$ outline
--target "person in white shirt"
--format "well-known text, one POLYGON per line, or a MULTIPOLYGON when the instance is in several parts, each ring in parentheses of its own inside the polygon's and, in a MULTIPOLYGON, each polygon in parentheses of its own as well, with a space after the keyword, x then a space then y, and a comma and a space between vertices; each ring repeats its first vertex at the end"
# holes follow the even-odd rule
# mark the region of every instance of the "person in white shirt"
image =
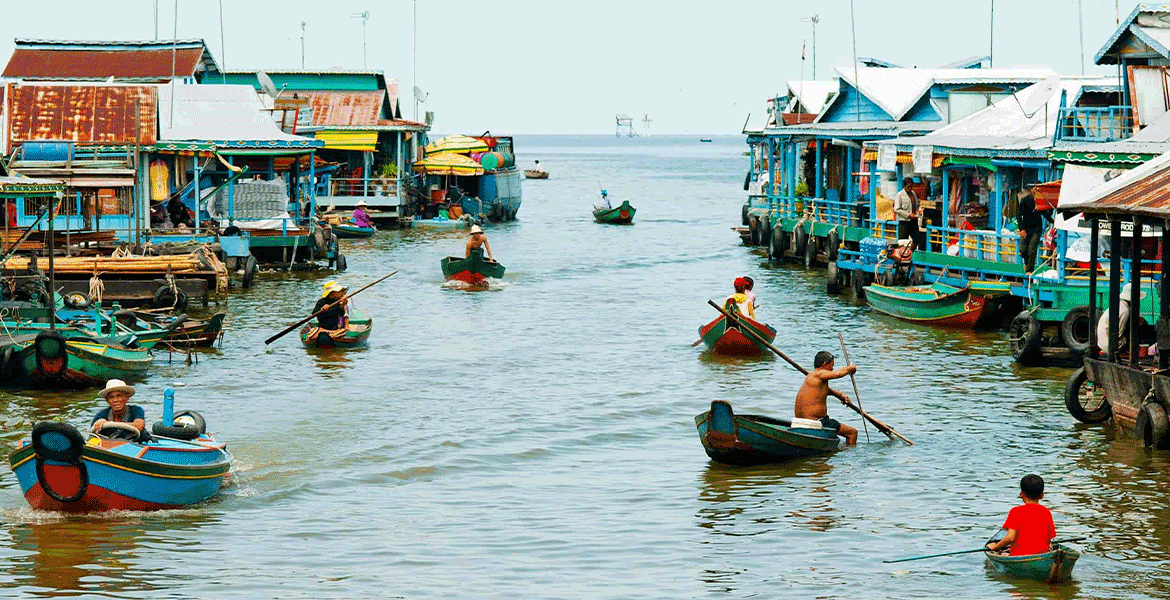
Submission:
MULTIPOLYGON (((1119 318, 1117 331, 1118 335, 1118 346, 1119 352, 1125 352, 1128 346, 1128 330, 1130 310, 1130 301, 1132 290, 1131 283, 1125 283, 1118 297, 1119 304, 1118 311, 1119 318)), ((1109 348, 1109 311, 1107 306, 1097 322, 1097 344, 1103 352, 1107 353, 1109 348)), ((1146 292, 1140 292, 1140 298, 1146 298, 1146 292)))

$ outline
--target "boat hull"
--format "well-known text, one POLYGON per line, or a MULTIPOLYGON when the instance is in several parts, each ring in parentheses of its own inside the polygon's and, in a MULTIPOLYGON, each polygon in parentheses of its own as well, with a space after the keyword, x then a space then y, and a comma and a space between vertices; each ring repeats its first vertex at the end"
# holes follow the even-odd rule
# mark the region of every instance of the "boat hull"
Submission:
POLYGON ((525 178, 530 179, 548 179, 549 173, 544 171, 528 170, 524 171, 525 178))
POLYGON ((596 222, 608 224, 631 224, 637 210, 630 205, 628 201, 624 201, 620 206, 611 208, 595 208, 593 215, 596 222))
POLYGON ((936 283, 932 285, 895 287, 874 284, 864 287, 867 304, 878 311, 906 321, 939 327, 962 329, 975 329, 992 303, 993 294, 976 292, 970 288, 958 288, 936 283))
POLYGON ((351 317, 346 330, 325 330, 312 324, 305 325, 300 331, 301 342, 307 347, 314 348, 353 348, 365 345, 372 331, 372 318, 363 317, 355 311, 351 311, 351 317))
POLYGON ((1018 578, 1042 581, 1049 583, 1058 583, 1068 581, 1076 562, 1081 555, 1078 551, 1062 544, 1056 544, 1056 548, 1050 552, 1032 555, 1010 556, 989 552, 985 554, 987 563, 997 571, 1006 575, 1018 578))
POLYGON ((704 449, 709 458, 721 463, 742 466, 781 462, 798 458, 830 453, 838 449, 840 444, 838 437, 834 432, 823 429, 794 429, 788 426, 789 422, 756 415, 735 415, 729 403, 717 400, 712 402, 710 410, 695 417, 696 426, 704 449))
POLYGON ((505 267, 498 262, 485 259, 481 250, 472 250, 471 255, 465 258, 453 257, 446 257, 441 260, 441 266, 445 279, 449 281, 453 280, 460 281, 473 286, 481 286, 486 285, 489 279, 501 279, 505 272, 505 267))
POLYGON ((10 465, 20 484, 26 499, 34 509, 79 513, 115 510, 156 510, 188 506, 205 500, 217 494, 229 472, 232 458, 225 446, 204 435, 190 442, 162 438, 143 444, 94 437, 101 445, 83 444, 78 458, 70 463, 37 455, 33 444, 25 442, 9 457, 10 465))
MULTIPOLYGON (((760 356, 766 352, 767 348, 753 337, 745 334, 735 327, 729 327, 727 317, 720 316, 699 329, 699 334, 708 349, 717 354, 729 356, 760 356)), ((776 330, 770 326, 741 315, 737 317, 758 336, 770 343, 775 339, 776 330)))
POLYGON ((368 238, 374 236, 378 230, 372 227, 360 227, 355 225, 343 224, 335 224, 330 226, 333 232, 340 238, 368 238))
POLYGON ((139 380, 150 367, 153 359, 146 348, 128 348, 78 339, 68 339, 65 344, 66 354, 61 358, 37 357, 35 342, 28 344, 18 351, 19 362, 28 381, 35 384, 80 387, 104 385, 109 379, 121 379, 127 381, 139 380))

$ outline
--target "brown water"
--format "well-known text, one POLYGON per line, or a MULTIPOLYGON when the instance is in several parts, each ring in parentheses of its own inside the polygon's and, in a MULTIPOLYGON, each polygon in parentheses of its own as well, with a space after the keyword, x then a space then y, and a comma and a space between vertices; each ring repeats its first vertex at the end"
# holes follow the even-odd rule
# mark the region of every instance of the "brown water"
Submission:
MULTIPOLYGON (((306 313, 331 274, 263 274, 254 289, 233 293, 224 345, 189 366, 162 353, 134 399, 157 419, 163 387, 176 386, 178 407, 199 410, 235 454, 234 481, 215 500, 180 512, 63 516, 29 510, 12 473, 0 478, 0 596, 159 598, 515 598, 714 598, 737 597, 898 598, 1162 598, 1170 596, 1169 452, 1147 452, 1107 427, 1076 425, 1059 398, 1068 371, 1014 367, 1002 334, 944 332, 900 323, 841 297, 825 297, 823 273, 793 266, 769 267, 761 252, 740 246, 730 227, 738 223, 745 158, 741 139, 522 138, 518 138, 520 166, 539 158, 551 179, 526 182, 519 222, 487 228, 492 250, 509 272, 492 292, 468 292, 444 287, 438 260, 463 248, 462 232, 388 232, 346 245, 351 270, 340 278, 354 289, 395 268, 400 273, 354 299, 376 321, 368 349, 343 353, 307 353, 291 335, 266 352, 262 340, 306 313), (854 449, 780 466, 732 468, 711 463, 702 451, 692 419, 715 399, 728 399, 738 411, 789 416, 800 375, 778 359, 725 360, 693 348, 698 326, 716 316, 705 300, 725 297, 734 276, 754 276, 763 319, 781 330, 775 344, 806 366, 820 348, 838 352, 837 332, 849 343, 865 409, 917 443, 911 448, 873 432, 854 449), (885 565, 885 559, 980 547, 1016 501, 1018 479, 1028 471, 1042 474, 1060 535, 1087 535, 1072 584, 1054 587, 1005 579, 987 570, 978 554, 885 565), (589 215, 600 182, 615 200, 629 199, 639 209, 633 227, 597 226, 589 215)), ((92 392, 60 394, 15 392, 0 395, 3 442, 14 445, 37 419, 62 418, 81 425, 102 405, 92 392)), ((830 407, 833 415, 861 428, 855 415, 830 407)))

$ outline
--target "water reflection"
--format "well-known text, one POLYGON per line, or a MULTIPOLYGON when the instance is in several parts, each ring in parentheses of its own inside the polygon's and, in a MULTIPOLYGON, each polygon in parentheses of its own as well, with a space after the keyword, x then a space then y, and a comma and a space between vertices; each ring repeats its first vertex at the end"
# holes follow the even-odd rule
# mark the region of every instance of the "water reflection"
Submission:
POLYGON ((367 348, 355 348, 351 349, 328 347, 326 348, 305 348, 306 352, 311 356, 319 374, 327 378, 339 375, 353 366, 353 359, 349 353, 360 353, 367 348))
POLYGON ((155 577, 138 569, 139 540, 146 534, 139 524, 126 522, 121 519, 65 519, 60 521, 21 524, 12 529, 13 547, 28 554, 14 556, 10 561, 9 572, 16 581, 33 589, 32 595, 48 597, 60 595, 64 592, 114 594, 148 591, 156 589, 149 581, 155 577))
POLYGON ((772 525, 791 518, 790 526, 815 531, 826 531, 835 525, 830 504, 831 494, 827 485, 831 467, 826 455, 770 465, 734 467, 712 461, 703 472, 699 500, 710 504, 698 510, 699 526, 721 535, 749 536, 772 531, 772 527, 759 527, 772 525), (777 503, 788 509, 786 513, 779 513, 774 509, 777 503), (778 518, 776 514, 788 514, 778 518))

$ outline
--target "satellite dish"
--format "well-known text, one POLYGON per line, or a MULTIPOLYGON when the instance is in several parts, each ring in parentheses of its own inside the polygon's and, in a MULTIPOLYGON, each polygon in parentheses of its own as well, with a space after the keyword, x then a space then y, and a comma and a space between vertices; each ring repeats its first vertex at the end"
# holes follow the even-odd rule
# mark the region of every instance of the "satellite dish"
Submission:
POLYGON ((425 103, 429 94, 426 93, 420 88, 416 85, 417 86, 413 86, 413 92, 416 100, 420 101, 425 103))
POLYGON ((271 97, 276 98, 279 92, 277 90, 274 83, 268 75, 262 71, 258 71, 256 75, 261 89, 271 97))
POLYGON ((1021 109, 1026 116, 1030 117, 1045 106, 1054 96, 1060 88, 1060 77, 1053 73, 1041 81, 1028 88, 1029 94, 1025 100, 1021 103, 1021 109))

